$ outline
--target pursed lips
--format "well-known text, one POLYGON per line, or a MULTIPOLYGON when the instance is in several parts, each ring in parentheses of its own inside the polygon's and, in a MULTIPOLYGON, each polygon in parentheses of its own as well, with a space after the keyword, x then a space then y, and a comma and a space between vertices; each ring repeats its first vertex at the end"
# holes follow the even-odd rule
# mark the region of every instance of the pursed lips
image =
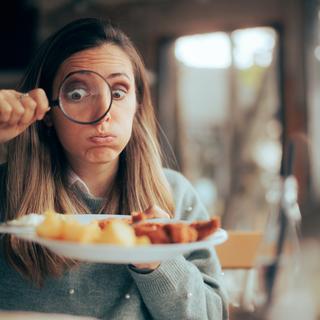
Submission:
POLYGON ((111 134, 106 134, 104 135, 100 135, 92 136, 88 139, 92 142, 98 144, 104 144, 112 142, 115 140, 116 136, 111 134))

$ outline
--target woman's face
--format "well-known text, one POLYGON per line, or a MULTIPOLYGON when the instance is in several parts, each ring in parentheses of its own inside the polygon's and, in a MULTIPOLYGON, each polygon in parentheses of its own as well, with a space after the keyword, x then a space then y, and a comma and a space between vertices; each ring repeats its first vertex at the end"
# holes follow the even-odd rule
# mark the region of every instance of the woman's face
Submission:
POLYGON ((60 141, 65 151, 70 164, 75 167, 88 164, 108 164, 117 162, 120 154, 127 144, 131 136, 133 119, 136 109, 136 104, 135 81, 132 65, 130 60, 124 51, 115 45, 105 44, 103 46, 79 52, 69 57, 59 68, 53 84, 53 97, 57 99, 59 87, 64 78, 71 72, 79 70, 91 70, 97 72, 105 78, 110 85, 112 90, 113 100, 109 114, 97 124, 81 125, 73 122, 66 118, 59 107, 51 110, 51 120, 60 141))

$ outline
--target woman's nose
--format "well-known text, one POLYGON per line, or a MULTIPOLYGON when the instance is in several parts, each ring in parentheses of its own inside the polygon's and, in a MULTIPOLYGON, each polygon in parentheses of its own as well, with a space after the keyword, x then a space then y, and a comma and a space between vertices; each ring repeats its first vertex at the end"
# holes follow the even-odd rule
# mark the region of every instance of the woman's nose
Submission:
POLYGON ((97 122, 96 121, 95 125, 100 125, 106 122, 110 123, 112 118, 110 112, 110 110, 108 113, 97 122))
POLYGON ((109 111, 105 117, 104 116, 104 121, 110 122, 111 120, 111 115, 109 111))
POLYGON ((106 113, 98 123, 106 122, 110 122, 111 120, 111 112, 110 114, 112 103, 112 99, 108 91, 104 90, 103 92, 96 101, 97 106, 97 110, 99 110, 100 115, 106 113))

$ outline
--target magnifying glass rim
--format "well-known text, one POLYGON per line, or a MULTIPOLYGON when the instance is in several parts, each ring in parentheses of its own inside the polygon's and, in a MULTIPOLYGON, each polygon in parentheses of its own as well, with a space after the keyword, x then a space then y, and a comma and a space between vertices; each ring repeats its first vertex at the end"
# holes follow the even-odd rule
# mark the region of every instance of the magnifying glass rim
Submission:
POLYGON ((80 70, 73 71, 71 72, 64 78, 59 87, 59 97, 63 85, 68 78, 77 73, 83 74, 92 73, 100 77, 107 85, 109 89, 111 94, 110 97, 110 103, 105 113, 97 119, 93 121, 82 121, 76 120, 69 116, 61 105, 60 103, 60 99, 58 98, 54 100, 50 103, 51 107, 59 107, 63 113, 66 118, 75 123, 87 125, 85 124, 94 124, 98 122, 104 118, 107 115, 111 108, 113 100, 112 95, 112 90, 110 85, 104 77, 96 71, 84 69, 80 69, 80 70))

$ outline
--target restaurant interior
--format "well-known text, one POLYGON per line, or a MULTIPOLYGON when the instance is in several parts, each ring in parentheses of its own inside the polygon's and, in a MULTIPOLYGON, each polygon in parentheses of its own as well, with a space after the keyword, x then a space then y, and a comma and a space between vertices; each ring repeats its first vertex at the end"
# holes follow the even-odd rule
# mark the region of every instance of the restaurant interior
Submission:
MULTIPOLYGON (((13 0, 2 3, 0 30, 2 44, 0 52, 0 88, 15 88, 39 44, 50 34, 68 22, 80 17, 98 17, 109 19, 127 33, 139 50, 146 65, 160 132, 159 136, 166 166, 182 172, 192 183, 210 214, 220 217, 222 228, 228 231, 228 240, 216 248, 223 270, 230 303, 230 319, 320 319, 320 261, 319 256, 320 150, 317 146, 320 141, 320 3, 314 0, 74 0, 13 0)), ((6 145, 0 145, 0 162, 6 162, 6 145)))

